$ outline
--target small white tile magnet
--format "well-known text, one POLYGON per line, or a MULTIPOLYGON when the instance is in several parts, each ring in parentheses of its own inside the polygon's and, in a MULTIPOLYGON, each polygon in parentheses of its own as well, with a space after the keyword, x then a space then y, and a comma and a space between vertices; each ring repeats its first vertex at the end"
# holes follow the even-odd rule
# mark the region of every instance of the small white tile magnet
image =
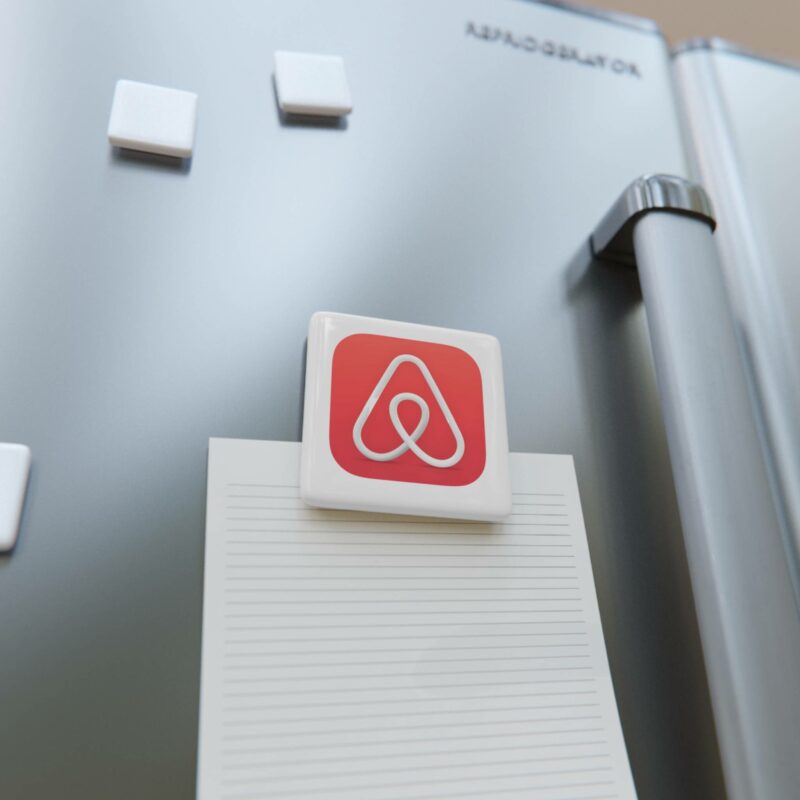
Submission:
POLYGON ((274 53, 275 79, 279 106, 284 113, 332 117, 340 117, 350 113, 353 107, 343 59, 337 56, 280 51, 274 53))
POLYGON ((27 445, 0 443, 0 552, 10 551, 16 543, 31 463, 31 453, 27 445))
POLYGON ((182 158, 191 157, 194 145, 197 115, 198 97, 195 93, 126 80, 119 80, 116 85, 108 128, 108 139, 112 145, 139 151, 182 158))

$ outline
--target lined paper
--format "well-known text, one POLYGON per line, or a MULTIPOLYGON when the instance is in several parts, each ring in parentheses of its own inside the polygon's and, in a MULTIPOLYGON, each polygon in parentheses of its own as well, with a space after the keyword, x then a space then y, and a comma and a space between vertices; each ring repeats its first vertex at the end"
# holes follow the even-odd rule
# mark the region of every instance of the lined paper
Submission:
POLYGON ((626 800, 635 796, 609 673, 572 459, 567 456, 511 454, 513 513, 506 523, 490 524, 311 509, 298 498, 300 444, 211 439, 209 453, 198 787, 199 800, 311 799, 330 800, 444 800, 448 798, 524 798, 528 800, 626 800))

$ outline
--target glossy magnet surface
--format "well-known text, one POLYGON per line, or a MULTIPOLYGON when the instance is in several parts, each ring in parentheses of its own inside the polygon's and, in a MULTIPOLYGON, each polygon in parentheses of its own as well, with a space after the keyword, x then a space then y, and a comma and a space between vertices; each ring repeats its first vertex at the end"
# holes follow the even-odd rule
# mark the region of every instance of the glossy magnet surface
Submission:
POLYGON ((284 113, 291 114, 333 117, 340 117, 350 113, 353 107, 350 90, 342 57, 336 56, 281 51, 277 51, 274 56, 275 80, 279 106, 284 113))
POLYGON ((482 520, 500 520, 510 512, 511 499, 508 466, 508 447, 500 343, 490 335, 341 314, 317 313, 311 320, 308 343, 301 479, 301 494, 308 504, 324 507, 482 520))
POLYGON ((108 139, 112 145, 138 151, 181 158, 192 157, 195 138, 198 96, 191 92, 174 89, 127 80, 119 80, 116 85, 108 128, 108 139))

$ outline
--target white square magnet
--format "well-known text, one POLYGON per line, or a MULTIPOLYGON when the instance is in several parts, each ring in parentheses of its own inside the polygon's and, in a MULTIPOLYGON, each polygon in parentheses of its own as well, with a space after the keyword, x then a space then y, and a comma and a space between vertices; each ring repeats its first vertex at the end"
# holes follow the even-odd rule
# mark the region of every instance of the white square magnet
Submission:
POLYGON ((278 101, 281 110, 288 114, 297 114, 336 117, 344 116, 352 111, 352 102, 343 59, 338 56, 312 54, 282 51, 277 51, 274 55, 275 79, 278 101))
POLYGON ((0 552, 11 550, 16 543, 28 480, 31 462, 31 453, 28 447, 18 444, 0 443, 0 552))
POLYGON ((116 85, 108 128, 108 139, 112 145, 144 152, 183 158, 191 157, 195 138, 198 96, 191 92, 120 79, 116 85))
POLYGON ((323 507, 481 520, 499 520, 511 512, 508 447, 501 353, 498 339, 488 335, 378 319, 331 313, 316 313, 311 320, 308 339, 301 472, 301 495, 308 504, 323 507))

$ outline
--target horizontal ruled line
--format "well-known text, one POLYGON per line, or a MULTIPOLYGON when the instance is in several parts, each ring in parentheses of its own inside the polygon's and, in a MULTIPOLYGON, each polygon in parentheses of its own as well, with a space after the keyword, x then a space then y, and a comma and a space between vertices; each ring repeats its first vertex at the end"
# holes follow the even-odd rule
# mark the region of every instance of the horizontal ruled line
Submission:
MULTIPOLYGON (((465 797, 485 797, 486 793, 482 790, 476 791, 460 791, 456 794, 444 794, 438 793, 434 795, 424 795, 426 796, 415 795, 414 800, 453 800, 451 799, 461 800, 465 797)), ((619 795, 615 792, 611 794, 595 795, 597 794, 566 797, 561 797, 557 800, 618 800, 619 795)), ((537 788, 528 786, 506 789, 499 789, 493 788, 491 791, 492 796, 500 794, 519 794, 537 788)), ((227 795, 224 800, 229 800, 227 795)))
MULTIPOLYGON (((512 548, 526 547, 549 548, 567 548, 572 549, 573 545, 569 544, 540 544, 481 542, 432 542, 409 541, 405 542, 369 542, 368 546, 391 547, 440 547, 450 549, 458 547, 479 547, 512 548)), ((272 546, 270 545, 291 545, 295 546, 299 544, 315 546, 364 546, 363 542, 342 541, 338 539, 331 539, 327 541, 312 541, 292 539, 288 540, 276 540, 272 539, 267 541, 241 540, 227 540, 226 545, 272 546)))
MULTIPOLYGON (((251 499, 274 500, 300 500, 299 489, 296 495, 279 495, 247 494, 235 493, 237 494, 230 493, 226 495, 227 498, 240 499, 251 499)), ((285 488, 292 488, 290 487, 282 487, 285 488)))
MULTIPOLYGON (((503 624, 516 625, 522 624, 537 625, 552 625, 585 624, 584 620, 560 620, 550 621, 546 620, 526 621, 522 620, 511 623, 493 622, 469 622, 470 627, 487 626, 496 627, 503 624)), ((294 629, 310 630, 315 629, 345 629, 349 628, 364 629, 375 628, 384 629, 385 625, 377 624, 354 624, 327 625, 295 625, 294 629)), ((431 627, 452 627, 454 623, 450 622, 442 622, 434 623, 395 623, 392 627, 416 628, 431 627)), ((227 631, 236 631, 259 630, 263 631, 274 630, 285 630, 288 626, 229 626, 227 631)))
MULTIPOLYGON (((384 576, 377 578, 371 576, 357 575, 355 576, 326 576, 322 578, 315 576, 308 577, 302 576, 296 576, 281 578, 281 576, 270 576, 270 580, 286 580, 294 582, 302 580, 327 581, 343 580, 352 581, 367 580, 384 582, 393 580, 402 581, 410 581, 433 580, 439 582, 447 580, 459 580, 471 582, 478 580, 507 580, 492 576, 444 576, 424 577, 404 575, 400 576, 384 576)), ((548 580, 579 580, 571 575, 550 577, 538 575, 532 578, 515 578, 515 580, 529 580, 534 579, 538 582, 548 580)), ((246 577, 225 575, 225 581, 254 580, 261 580, 246 577)))
MULTIPOLYGON (((255 557, 267 558, 272 557, 304 556, 321 559, 364 557, 376 557, 392 559, 397 558, 412 558, 419 557, 427 560, 439 558, 450 559, 479 559, 483 562, 487 562, 491 559, 509 559, 515 562, 519 562, 524 559, 572 559, 576 557, 572 554, 488 554, 420 553, 379 553, 373 552, 323 553, 289 552, 239 551, 226 553, 226 558, 255 557)), ((318 565, 302 564, 309 566, 329 566, 324 562, 318 565)), ((417 564, 404 564, 400 566, 417 567, 417 564)), ((372 564, 359 564, 358 566, 372 567, 372 564)), ((455 564, 441 566, 461 566, 455 564)), ((275 566, 287 566, 282 563, 275 566)))
MULTIPOLYGON (((430 779, 426 780, 386 784, 359 785, 342 787, 331 787, 330 791, 343 792, 355 792, 369 790, 391 788, 402 788, 414 786, 426 786, 434 784, 448 784, 461 783, 464 779, 454 778, 445 779, 430 779)), ((556 789, 587 788, 613 785, 615 781, 606 781, 598 782, 594 781, 588 783, 558 784, 540 785, 528 787, 538 791, 556 789)), ((300 790, 280 790, 280 795, 284 796, 291 795, 308 795, 308 789, 300 790)), ((541 773, 516 773, 513 777, 536 777, 541 773)), ((237 797, 248 797, 244 795, 229 795, 225 794, 223 800, 233 800, 237 797)), ((261 783, 269 779, 265 778, 251 782, 261 783)), ((275 792, 274 781, 270 791, 275 792)), ((345 777, 340 774, 333 777, 345 777)), ((331 777, 329 776, 314 776, 318 777, 331 777)), ((386 773, 382 769, 380 773, 386 773)), ((356 776, 363 773, 355 773, 356 776)))
MULTIPOLYGON (((517 750, 537 750, 541 748, 571 746, 577 747, 607 744, 606 739, 597 741, 568 743, 564 745, 531 744, 508 747, 487 747, 478 749, 452 750, 403 754, 403 758, 417 758, 423 756, 455 756, 485 753, 513 752, 517 750)), ((267 769, 272 770, 283 767, 290 767, 309 764, 336 764, 349 761, 388 761, 392 756, 383 755, 356 756, 336 758, 317 758, 304 761, 284 761, 266 765, 262 763, 244 764, 225 764, 222 769, 267 769)), ((451 764, 432 764, 424 766, 418 765, 411 767, 392 767, 388 769, 366 770, 348 774, 362 775, 379 774, 389 772, 412 772, 430 770, 447 769, 454 766, 498 767, 535 762, 542 759, 525 758, 505 761, 472 761, 469 765, 451 764)), ((577 774, 592 772, 610 772, 613 767, 587 767, 583 769, 560 769, 534 773, 540 775, 554 775, 577 774)), ((338 777, 347 773, 338 772, 328 775, 311 774, 307 777, 321 778, 338 777)), ((237 783, 250 782, 248 778, 223 780, 223 783, 237 783)), ((253 780, 261 780, 261 776, 253 776, 253 780)))
POLYGON ((536 502, 516 501, 512 501, 512 506, 535 507, 556 507, 565 508, 567 503, 543 502, 536 502))
MULTIPOLYGON (((411 515, 389 514, 340 510, 324 510, 303 506, 289 508, 263 507, 248 505, 243 510, 259 512, 258 518, 266 522, 306 522, 315 524, 332 525, 350 524, 374 526, 380 528, 386 525, 405 525, 411 533, 423 529, 432 529, 442 534, 455 533, 490 536, 502 535, 502 529, 508 522, 508 517, 499 522, 448 518, 416 517, 411 515), (275 516, 270 512, 287 511, 294 512, 291 517, 275 516)), ((223 518, 237 520, 242 516, 238 514, 228 514, 223 518)), ((521 525, 531 524, 522 521, 521 525)))
MULTIPOLYGON (((487 669, 433 672, 409 671, 397 673, 378 673, 363 675, 334 675, 328 677, 332 681, 393 679, 414 677, 415 681, 421 678, 452 678, 462 676, 521 674, 555 672, 559 674, 592 671, 591 665, 584 667, 542 667, 499 669, 487 669)), ((269 675, 261 677, 235 678, 223 678, 225 684, 264 683, 301 683, 320 680, 319 676, 290 676, 282 677, 269 675)), ((565 684, 584 682, 592 682, 594 678, 579 679, 567 678, 555 678, 547 680, 524 681, 520 684, 548 683, 565 684)), ((451 684, 415 684, 415 688, 458 688, 465 685, 456 681, 451 684)), ((349 691, 337 688, 313 690, 323 693, 349 691)), ((359 687, 359 691, 372 691, 373 687, 359 687)), ((495 685, 510 685, 504 682, 495 685)), ((482 683, 474 685, 487 685, 482 683)))
MULTIPOLYGON (((510 588, 494 587, 417 587, 406 589, 391 587, 381 587, 356 589, 350 588, 311 588, 307 589, 291 588, 225 588, 224 594, 321 594, 349 592, 363 596, 357 601, 344 600, 327 600, 323 602, 360 602, 366 594, 392 592, 405 592, 410 594, 412 598, 414 593, 423 592, 492 592, 505 593, 509 592, 556 591, 577 591, 578 585, 571 586, 521 587, 510 588)), ((553 600, 580 601, 582 597, 566 597, 562 596, 552 597, 467 598, 460 600, 464 602, 507 602, 514 601, 521 602, 541 600, 553 600)), ((434 598, 422 600, 418 599, 412 601, 421 603, 440 602, 460 602, 459 600, 442 598, 438 599, 434 598)), ((411 602, 413 599, 385 601, 370 599, 370 602, 411 602)), ((317 602, 293 600, 288 602, 317 602)))
MULTIPOLYGON (((244 670, 270 668, 279 669, 288 669, 344 667, 375 666, 390 664, 405 663, 415 665, 415 661, 395 662, 388 661, 336 662, 316 662, 312 664, 267 664, 261 663, 254 666, 250 665, 226 665, 223 670, 244 670)), ((517 656, 447 659, 425 659, 424 664, 446 664, 480 662, 493 662, 498 661, 504 663, 518 661, 547 660, 563 660, 573 658, 589 658, 589 655, 562 655, 558 656, 517 656)), ((574 667, 566 666, 557 668, 543 669, 513 670, 521 672, 550 671, 569 671, 591 669, 591 667, 574 667)), ((476 674, 475 670, 450 673, 436 673, 414 672, 414 675, 476 674)), ((373 676, 363 676, 359 675, 352 678, 387 677, 396 677, 383 675, 373 676)), ((284 680, 296 680, 296 678, 288 678, 284 680)), ((343 679, 349 676, 336 676, 343 679)), ((499 672, 508 672, 512 670, 502 670, 499 672)), ((269 658, 275 657, 267 653, 269 658)))
MULTIPOLYGON (((403 753, 402 758, 415 758, 430 756, 470 755, 474 753, 491 753, 512 752, 516 750, 539 750, 558 747, 578 747, 592 745, 609 744, 603 739, 599 741, 587 742, 578 742, 534 743, 519 745, 462 750, 421 751, 414 753, 403 753)), ((380 755, 348 756, 339 756, 331 758, 314 758, 290 761, 277 761, 268 765, 258 761, 224 765, 224 769, 273 769, 277 767, 288 767, 300 764, 334 764, 346 761, 376 761, 387 760, 392 758, 384 753, 380 755)), ((506 739, 523 737, 528 734, 510 733, 503 733, 491 735, 459 736, 448 737, 447 742, 473 741, 477 739, 506 739)), ((376 745, 412 744, 439 741, 436 739, 397 739, 384 742, 375 742, 376 745)), ((304 749, 302 745, 288 747, 262 748, 255 752, 272 753, 292 752, 304 749)), ((570 733, 599 733, 603 728, 587 728, 579 731, 570 731, 570 733)), ((550 759, 525 758, 525 762, 486 762, 486 764, 523 763, 550 759)), ((598 756, 575 756, 570 758, 608 758, 609 754, 604 753, 598 756)), ((610 767, 596 767, 582 771, 589 772, 598 772, 610 769, 610 767)), ((356 745, 332 745, 336 749, 348 747, 364 747, 364 742, 356 745)), ((311 750, 330 749, 331 745, 318 745, 307 748, 311 750)), ((429 766, 422 769, 442 769, 437 766, 429 766)), ((400 771, 395 769, 382 771, 400 771)), ((564 770, 558 770, 559 775, 564 770)), ((573 770, 579 773, 583 770, 573 770)))
MULTIPOLYGON (((497 537, 498 541, 492 546, 507 546, 505 539, 511 536, 522 536, 526 538, 540 538, 544 537, 559 538, 573 538, 567 533, 518 533, 511 534, 475 532, 460 530, 454 531, 438 530, 421 530, 416 527, 412 530, 402 531, 393 531, 393 534, 405 536, 443 536, 451 540, 455 537, 460 536, 471 538, 487 537, 485 538, 497 537)), ((226 533, 241 533, 318 534, 327 532, 315 528, 307 529, 301 529, 295 528, 289 531, 283 526, 276 528, 226 528, 226 533)), ((344 534, 369 536, 386 535, 382 532, 369 529, 338 529, 334 532, 337 537, 344 534)), ((525 527, 568 527, 568 525, 560 524, 534 524, 528 523, 525 527)), ((301 522, 301 520, 290 520, 294 522, 301 522)), ((262 521, 273 521, 268 518, 262 521)), ((470 544, 463 541, 464 545, 470 544)))
MULTIPOLYGON (((487 670, 457 670, 453 672, 422 672, 378 673, 374 675, 341 675, 329 676, 335 680, 346 680, 368 678, 391 678, 406 677, 410 674, 414 677, 437 677, 447 675, 482 675, 512 672, 528 673, 533 672, 584 672, 593 668, 562 666, 560 667, 536 667, 513 669, 487 670)), ((325 669, 331 667, 375 667, 383 664, 397 666, 397 662, 387 661, 368 661, 364 662, 334 661, 320 664, 257 664, 253 666, 246 664, 229 664, 222 668, 227 672, 254 669, 325 669)), ((514 661, 555 660, 561 661, 568 658, 588 658, 588 656, 511 656, 507 657, 450 659, 426 659, 424 664, 466 664, 475 663, 486 664, 496 661, 506 663, 514 661)), ((270 675, 262 680, 277 681, 290 681, 319 680, 319 676, 299 677, 293 675, 285 678, 276 678, 270 675)), ((403 661, 399 663, 415 666, 415 661, 403 661)))
MULTIPOLYGON (((280 709, 313 708, 327 706, 383 705, 395 703, 409 704, 409 698, 404 698, 399 700, 339 701, 327 703, 292 704, 283 706, 279 705, 271 706, 280 709)), ((225 693, 225 697, 240 697, 245 698, 279 696, 287 694, 305 694, 303 690, 296 692, 251 692, 225 693)), ((575 691, 571 690, 563 692, 553 692, 535 693, 528 696, 551 697, 561 696, 566 697, 595 695, 597 690, 587 690, 575 691)), ((225 726, 267 724, 270 720, 225 721, 225 726)), ((582 706, 560 703, 556 705, 548 705, 536 706, 541 709, 551 708, 564 709, 581 707, 582 706)), ((520 695, 516 694, 510 695, 488 695, 487 699, 499 700, 506 699, 517 699, 520 695)), ((458 700, 472 700, 477 698, 469 696, 439 698, 447 701, 458 700)), ((472 685, 460 685, 454 688, 463 688, 484 687, 490 684, 476 684, 472 685)), ((548 682, 533 681, 516 684, 503 684, 503 686, 514 685, 527 685, 531 683, 552 683, 548 682)), ((419 687, 423 688, 443 688, 441 687, 419 687)), ((343 693, 337 690, 337 694, 343 693)))
MULTIPOLYGON (((527 603, 550 602, 580 602, 581 597, 570 597, 558 596, 556 597, 519 598, 469 598, 451 599, 437 598, 421 600, 407 599, 377 600, 371 598, 367 599, 370 604, 404 604, 427 605, 433 603, 527 603)), ((342 600, 299 600, 292 598, 284 600, 225 600, 225 606, 252 605, 267 605, 271 606, 280 605, 314 605, 363 604, 365 598, 342 600)), ((449 612, 445 611, 429 613, 480 613, 473 610, 461 612, 449 612)), ((565 610, 576 611, 581 609, 546 609, 553 612, 565 610)), ((414 611, 402 613, 420 613, 414 611)), ((501 611, 493 613, 504 613, 501 611)))
MULTIPOLYGON (((447 769, 454 765, 444 764, 425 766, 417 765, 410 767, 396 767, 389 769, 361 770, 354 772, 312 773, 293 776, 281 776, 280 781, 349 777, 359 777, 363 775, 379 775, 388 773, 421 772, 447 769)), ((595 768, 544 771, 525 773, 531 777, 538 777, 562 774, 579 774, 611 771, 612 767, 597 767, 595 768)), ((272 779, 271 775, 253 776, 249 778, 238 778, 222 779, 222 784, 231 785, 258 783, 272 779)), ((530 763, 527 759, 515 759, 503 761, 474 762, 469 766, 507 766, 530 763)), ((284 765, 289 767, 303 762, 291 762, 284 765)), ((605 740, 596 743, 592 742, 587 744, 604 744, 605 740)), ((335 763, 335 759, 324 762, 319 763, 335 763)), ((457 782, 457 779, 449 779, 445 782, 457 782)), ((525 748, 508 748, 508 750, 521 749, 525 748)), ((469 754, 468 750, 462 754, 469 754)), ((397 786, 406 784, 393 784, 397 786)), ((433 783, 438 781, 429 781, 433 783)))
MULTIPOLYGON (((350 518, 332 519, 297 518, 267 517, 261 516, 257 517, 225 516, 226 521, 233 522, 251 521, 256 522, 290 522, 315 523, 329 525, 337 523, 377 525, 374 520, 362 520, 350 518)), ((505 521, 501 523, 465 522, 459 522, 445 524, 456 525, 461 528, 466 528, 480 526, 487 528, 491 525, 495 526, 489 530, 495 531, 507 527, 529 527, 533 526, 552 527, 569 527, 569 523, 554 523, 518 522, 505 521)), ((382 520, 376 523, 380 526, 389 525, 403 525, 408 527, 412 533, 415 525, 429 524, 431 523, 416 523, 406 520, 382 520)))
MULTIPOLYGON (((295 490, 299 492, 299 485, 293 484, 250 483, 227 482, 227 487, 250 487, 270 489, 272 488, 289 489, 295 490)), ((554 496, 563 497, 565 493, 553 492, 536 492, 512 491, 512 496, 554 496)))
MULTIPOLYGON (((227 504, 226 508, 230 510, 273 511, 297 511, 305 513, 309 512, 309 507, 304 505, 290 506, 271 506, 247 505, 227 504)), ((508 517, 523 516, 569 517, 569 514, 565 512, 511 512, 508 517)), ((504 519, 502 522, 494 523, 476 523, 485 525, 494 524, 501 526, 508 523, 504 519)), ((533 507, 540 504, 525 504, 529 507, 533 507)), ((310 515, 307 519, 316 521, 310 515)), ((333 519, 324 521, 337 521, 335 518, 333 519)), ((276 498, 260 498, 263 499, 278 499, 276 498)), ((415 524, 410 520, 408 524, 415 524)))
MULTIPOLYGON (((501 615, 522 614, 580 613, 582 609, 578 608, 568 608, 534 609, 502 609, 486 611, 477 611, 473 609, 457 610, 450 610, 386 611, 375 612, 371 611, 322 612, 302 611, 295 613, 282 611, 278 612, 225 613, 224 617, 229 619, 238 618, 306 617, 316 617, 323 616, 334 617, 345 616, 349 617, 360 616, 378 616, 382 617, 397 616, 457 615, 466 614, 470 615, 483 614, 501 615)), ((261 604, 275 605, 267 601, 255 601, 244 603, 248 605, 261 604)))
POLYGON ((226 486, 233 487, 245 487, 268 488, 274 488, 299 490, 299 486, 296 484, 277 484, 255 483, 242 483, 228 482, 226 486))
MULTIPOLYGON (((499 687, 556 684, 573 684, 594 682, 596 678, 554 678, 545 680, 505 681, 501 683, 483 682, 465 684, 456 682, 450 685, 434 683, 427 684, 416 681, 413 687, 396 686, 390 687, 368 687, 280 690, 268 694, 325 694, 360 693, 372 691, 405 691, 409 688, 418 689, 459 689, 467 687, 479 687, 494 686, 499 687)), ((224 684, 252 684, 256 683, 301 682, 308 680, 320 680, 316 678, 292 678, 278 679, 269 676, 262 678, 223 678, 224 684)), ((396 673, 359 676, 349 676, 342 679, 356 680, 390 678, 409 678, 409 673, 396 673)), ((561 671, 559 670, 537 670, 514 669, 494 671, 479 670, 456 674, 471 675, 506 673, 525 673, 537 671, 561 671)), ((412 676, 416 679, 422 677, 453 677, 447 673, 417 673, 412 676)), ((566 671, 575 671, 592 668, 574 668, 566 671)))
MULTIPOLYGON (((401 731, 467 727, 474 728, 494 726, 500 724, 523 724, 586 721, 603 719, 601 714, 573 717, 555 717, 543 718, 539 717, 505 720, 490 720, 444 723, 426 723, 408 726, 395 726, 396 716, 391 717, 391 725, 369 728, 344 728, 320 730, 314 728, 313 735, 328 736, 347 734, 362 734, 401 731)), ((308 736, 310 731, 280 732, 264 734, 230 734, 223 736, 223 740, 245 740, 276 738, 282 740, 287 738, 308 736)), ((333 717, 308 719, 284 718, 277 719, 271 718, 269 724, 273 725, 299 722, 304 722, 316 725, 323 721, 359 720, 370 717, 333 717)), ((400 716, 426 715, 480 714, 486 712, 473 710, 460 710, 449 712, 436 711, 414 712, 400 716)), ((253 706, 226 707, 225 713, 243 710, 252 710, 253 706)), ((498 709, 497 711, 506 712, 511 709, 498 709)), ((254 748, 253 751, 258 752, 262 748, 254 748)), ((535 733, 549 733, 537 731, 535 733)))
MULTIPOLYGON (((581 691, 517 693, 513 695, 471 695, 429 699, 425 702, 451 702, 486 700, 518 700, 522 698, 552 697, 559 696, 580 696, 597 694, 597 690, 579 690, 581 691)), ((400 699, 331 701, 302 704, 293 703, 287 704, 272 704, 264 706, 264 710, 294 710, 307 708, 368 706, 383 705, 409 704, 409 698, 400 699)), ((555 704, 525 706, 519 707, 519 710, 534 710, 553 709, 564 710, 579 708, 599 707, 600 703, 596 702, 575 704, 562 702, 555 704)), ((224 692, 225 697, 248 698, 270 696, 274 693, 252 692, 224 692)), ((393 717, 411 716, 418 712, 407 712, 393 713, 393 717)), ((358 718, 386 717, 384 712, 374 715, 362 715, 358 718)), ((222 723, 226 726, 233 726, 241 723, 229 721, 222 723)), ((430 713, 444 713, 439 710, 430 713)))
MULTIPOLYGON (((519 516, 535 516, 558 517, 567 517, 570 515, 565 512, 513 512, 509 515, 512 517, 519 516)), ((508 524, 503 522, 498 524, 508 524)))
MULTIPOLYGON (((356 747, 423 743, 442 741, 437 736, 427 738, 407 738, 369 742, 360 742, 336 744, 324 743, 316 745, 307 745, 303 744, 277 747, 241 748, 225 751, 232 754, 288 752, 321 749, 340 749, 356 747)), ((478 734, 463 736, 448 736, 447 741, 472 741, 482 739, 522 738, 530 736, 541 736, 559 734, 582 734, 603 732, 603 727, 560 730, 510 732, 506 733, 478 734)), ((515 747, 484 748, 483 752, 519 749, 538 749, 542 748, 604 744, 605 740, 599 742, 582 742, 532 743, 515 747)), ((403 757, 415 757, 419 755, 442 755, 463 752, 481 752, 479 751, 435 751, 430 753, 403 753, 403 757)), ((364 756, 364 758, 389 758, 385 754, 378 756, 364 756)), ((340 760, 357 760, 360 756, 344 757, 340 760)), ((348 730, 343 733, 365 733, 361 730, 348 730)), ((249 765, 240 763, 234 766, 245 768, 249 765)), ((252 766, 263 766, 263 763, 255 762, 252 766)), ((575 758, 584 758, 589 756, 582 755, 575 758)), ((388 728, 376 729, 385 732, 388 728)), ((466 727, 471 723, 461 723, 466 727)), ((426 726, 416 726, 421 730, 426 726)), ((308 735, 306 732, 297 736, 308 735)), ((338 761, 337 757, 330 761, 338 761)), ((303 763, 313 763, 309 760, 303 763)), ((436 728, 441 726, 430 726, 436 728)))
MULTIPOLYGON (((395 653, 408 653, 408 649, 402 648, 368 649, 356 650, 348 648, 344 650, 284 651, 273 653, 266 651, 236 652, 226 652, 224 656, 226 659, 231 658, 272 655, 277 656, 309 656, 330 655, 336 653, 358 654, 395 653)), ((515 650, 565 648, 583 648, 588 647, 588 643, 575 643, 573 644, 509 645, 503 645, 502 650, 515 650)), ((477 651, 482 652, 492 648, 485 646, 459 647, 448 647, 445 652, 462 651, 477 651)), ((567 655, 565 656, 554 656, 550 658, 561 658, 578 657, 578 655, 573 656, 567 655)), ((580 657, 591 657, 586 655, 580 657)))
POLYGON ((485 567, 477 566, 453 565, 446 564, 442 565, 417 564, 400 566, 394 565, 371 564, 367 565, 361 564, 323 564, 313 565, 301 562, 296 564, 237 565, 228 565, 227 569, 269 569, 308 568, 321 568, 325 569, 338 568, 360 569, 366 566, 371 570, 384 568, 385 569, 434 569, 438 570, 449 569, 501 569, 522 571, 532 569, 575 569, 575 565, 542 565, 538 566, 532 565, 521 566, 507 565, 493 565, 485 567))
MULTIPOLYGON (((437 634, 430 636, 421 635, 417 636, 358 636, 338 637, 329 640, 323 639, 316 641, 351 642, 362 642, 391 641, 407 639, 487 639, 495 637, 500 637, 514 639, 524 639, 541 636, 588 636, 587 631, 566 631, 562 633, 549 633, 542 631, 536 633, 485 633, 471 634, 467 633, 437 634)), ((291 642, 308 641, 304 639, 273 639, 226 639, 224 644, 286 644, 291 642)), ((580 645, 566 644, 562 647, 577 647, 580 645)), ((556 647, 557 645, 546 644, 541 647, 556 647)), ((589 647, 588 644, 579 646, 589 647)))

